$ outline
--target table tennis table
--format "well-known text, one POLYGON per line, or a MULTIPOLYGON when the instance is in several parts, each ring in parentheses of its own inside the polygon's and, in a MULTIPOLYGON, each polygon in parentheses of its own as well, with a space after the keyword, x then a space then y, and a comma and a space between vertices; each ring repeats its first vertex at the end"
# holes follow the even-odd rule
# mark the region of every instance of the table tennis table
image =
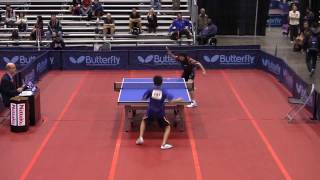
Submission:
MULTIPOLYGON (((125 131, 128 132, 133 120, 136 110, 147 110, 149 100, 143 100, 143 94, 149 89, 154 87, 153 80, 152 78, 123 78, 122 82, 116 82, 114 85, 114 90, 119 91, 118 104, 120 105, 124 105, 125 113, 125 131)), ((185 105, 191 104, 191 100, 189 92, 193 90, 193 83, 186 83, 183 78, 164 78, 162 87, 175 98, 182 98, 183 100, 182 102, 174 103, 165 103, 165 110, 173 110, 175 117, 175 121, 174 123, 180 126, 180 130, 184 132, 184 109, 185 105)))

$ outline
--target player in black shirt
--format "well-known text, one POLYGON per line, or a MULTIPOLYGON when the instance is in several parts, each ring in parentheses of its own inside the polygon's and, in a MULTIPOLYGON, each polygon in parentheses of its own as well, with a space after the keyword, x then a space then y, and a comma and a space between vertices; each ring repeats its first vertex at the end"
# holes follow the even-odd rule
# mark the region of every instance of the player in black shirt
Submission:
MULTIPOLYGON (((184 54, 178 55, 173 54, 169 48, 167 47, 166 46, 167 52, 170 56, 181 64, 183 71, 181 77, 185 79, 186 82, 194 82, 195 76, 195 72, 198 67, 201 69, 203 74, 205 75, 206 73, 206 71, 202 64, 199 62, 184 54)), ((196 101, 194 99, 191 104, 188 106, 186 107, 196 107, 197 105, 196 101)), ((194 96, 192 95, 194 94, 190 93, 191 96, 194 96)))

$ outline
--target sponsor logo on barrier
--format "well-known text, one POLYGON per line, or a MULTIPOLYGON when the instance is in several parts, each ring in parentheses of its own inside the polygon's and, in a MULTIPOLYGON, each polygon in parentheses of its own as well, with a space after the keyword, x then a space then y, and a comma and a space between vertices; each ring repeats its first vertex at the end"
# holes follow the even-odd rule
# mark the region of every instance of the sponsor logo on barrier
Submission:
POLYGON ((17 126, 17 119, 16 108, 16 104, 14 103, 10 103, 10 107, 11 119, 11 125, 13 126, 17 126))
POLYGON ((23 82, 26 83, 30 81, 33 82, 35 81, 36 74, 35 73, 35 69, 32 69, 32 71, 24 76, 23 82))
POLYGON ((37 68, 37 73, 41 73, 45 71, 46 69, 47 71, 47 66, 48 62, 47 58, 44 60, 39 62, 37 65, 36 70, 37 68))
POLYGON ((281 68, 280 64, 276 63, 275 63, 272 61, 268 59, 262 59, 262 65, 265 67, 271 72, 277 75, 280 75, 281 73, 281 68))
POLYGON ((292 75, 289 73, 287 69, 283 69, 283 82, 286 84, 289 89, 289 90, 293 90, 294 83, 294 79, 292 75))
POLYGON ((88 66, 116 66, 120 64, 120 60, 121 58, 117 56, 106 56, 108 57, 100 56, 93 56, 95 57, 87 56, 81 56, 77 58, 71 57, 69 57, 70 62, 74 64, 80 64, 84 63, 88 66))
POLYGON ((255 58, 254 56, 248 55, 242 55, 244 56, 236 55, 218 55, 210 56, 204 55, 206 56, 203 56, 204 61, 205 61, 208 63, 218 63, 222 65, 249 65, 254 64, 255 58))
POLYGON ((26 104, 18 104, 18 125, 16 126, 25 126, 26 122, 25 113, 25 108, 26 110, 25 105, 26 104))
POLYGON ((49 57, 51 65, 54 64, 54 57, 49 57))
POLYGON ((271 18, 267 20, 267 24, 273 26, 281 26, 282 24, 282 19, 279 17, 271 17, 271 18))
POLYGON ((172 58, 168 55, 162 55, 164 56, 158 55, 149 55, 145 57, 139 56, 137 58, 139 62, 139 63, 143 64, 147 64, 152 63, 155 65, 176 65, 178 64, 176 60, 172 58))
POLYGON ((6 63, 16 63, 14 64, 19 63, 21 65, 26 65, 30 63, 35 59, 36 59, 36 56, 28 56, 30 57, 22 56, 15 56, 11 58, 7 57, 3 57, 3 61, 6 63))
MULTIPOLYGON (((298 83, 294 84, 296 85, 296 91, 299 97, 302 99, 306 100, 308 97, 309 93, 306 86, 301 85, 303 84, 298 83)), ((309 106, 313 106, 313 98, 312 98, 308 101, 307 105, 309 106)))

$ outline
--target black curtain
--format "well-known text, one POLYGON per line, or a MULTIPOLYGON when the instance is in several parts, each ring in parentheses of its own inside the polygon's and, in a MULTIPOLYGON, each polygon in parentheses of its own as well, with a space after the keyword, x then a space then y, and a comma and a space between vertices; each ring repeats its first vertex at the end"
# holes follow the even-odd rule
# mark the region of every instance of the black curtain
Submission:
MULTIPOLYGON (((205 8, 208 15, 212 18, 214 23, 217 24, 219 30, 218 33, 224 35, 254 35, 255 24, 256 4, 257 0, 234 0, 230 1, 226 0, 201 0, 198 2, 199 8, 205 8)), ((259 0, 258 15, 257 31, 257 35, 265 35, 266 22, 268 14, 269 6, 269 0, 259 0)))

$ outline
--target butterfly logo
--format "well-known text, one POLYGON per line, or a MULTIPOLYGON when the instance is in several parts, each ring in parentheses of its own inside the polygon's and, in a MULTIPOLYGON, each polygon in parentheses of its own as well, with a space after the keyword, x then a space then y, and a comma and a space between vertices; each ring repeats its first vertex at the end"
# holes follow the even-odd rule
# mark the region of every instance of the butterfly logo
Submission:
POLYGON ((142 63, 149 63, 153 60, 154 56, 152 55, 147 56, 146 58, 144 58, 141 56, 139 56, 137 57, 139 62, 142 63))
POLYGON ((220 59, 220 55, 215 55, 211 57, 209 56, 203 56, 203 58, 206 62, 210 63, 214 63, 218 61, 220 59))
POLYGON ((74 64, 80 64, 85 61, 85 56, 81 56, 77 58, 77 59, 73 57, 69 57, 70 62, 72 62, 74 64))
POLYGON ((7 63, 15 63, 19 61, 19 56, 15 56, 11 58, 11 59, 7 57, 3 57, 3 60, 7 63))

